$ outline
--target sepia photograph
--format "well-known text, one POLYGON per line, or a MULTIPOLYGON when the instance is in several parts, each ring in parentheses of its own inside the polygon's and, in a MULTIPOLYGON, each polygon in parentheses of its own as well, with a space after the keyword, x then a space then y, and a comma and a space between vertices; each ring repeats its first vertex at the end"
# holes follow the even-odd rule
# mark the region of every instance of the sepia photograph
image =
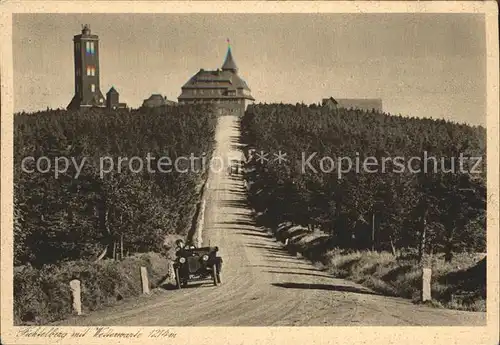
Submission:
POLYGON ((2 3, 2 13, 2 311, 2 344, 89 343, 249 343, 252 336, 257 343, 363 343, 392 338, 395 344, 467 343, 488 344, 498 340, 498 231, 498 12, 496 2, 452 3, 411 11, 412 2, 365 3, 305 2, 256 3, 200 2, 118 4, 112 1, 92 2, 59 2, 36 5, 2 3))

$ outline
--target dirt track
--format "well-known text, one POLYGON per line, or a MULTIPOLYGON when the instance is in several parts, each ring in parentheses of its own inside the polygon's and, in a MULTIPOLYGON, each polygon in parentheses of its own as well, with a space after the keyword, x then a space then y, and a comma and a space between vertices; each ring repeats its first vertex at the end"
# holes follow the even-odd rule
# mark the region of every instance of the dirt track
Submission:
MULTIPOLYGON (((151 296, 137 299, 93 313, 89 316, 67 320, 58 324, 65 325, 162 326, 272 326, 381 325, 393 326, 402 325, 485 325, 486 314, 454 311, 415 305, 404 299, 380 296, 357 284, 344 280, 331 278, 308 262, 290 255, 282 249, 281 244, 270 238, 266 232, 256 227, 251 216, 251 212, 245 205, 243 183, 242 178, 227 175, 226 170, 210 175, 208 184, 203 235, 204 245, 217 245, 224 260, 222 276, 223 284, 215 288, 210 282, 204 284, 194 283, 187 289, 158 292, 151 296)), ((240 157, 242 153, 238 150, 237 141, 239 134, 236 116, 220 117, 217 133, 217 146, 215 154, 224 157, 240 157)))

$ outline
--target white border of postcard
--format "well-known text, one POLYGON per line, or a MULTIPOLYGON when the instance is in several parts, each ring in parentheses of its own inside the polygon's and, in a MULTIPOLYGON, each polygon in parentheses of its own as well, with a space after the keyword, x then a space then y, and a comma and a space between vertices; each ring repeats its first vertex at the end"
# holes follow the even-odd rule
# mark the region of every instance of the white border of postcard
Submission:
MULTIPOLYGON (((499 87, 498 7, 495 1, 478 2, 468 1, 461 2, 441 1, 410 2, 394 1, 385 2, 345 1, 282 1, 276 2, 230 1, 226 2, 212 1, 193 1, 189 2, 167 1, 73 1, 4 1, 0 3, 1 119, 1 271, 2 275, 1 294, 2 315, 0 340, 2 344, 46 344, 54 342, 61 344, 211 344, 398 344, 468 344, 498 344, 499 322, 498 318, 499 302, 499 243, 498 204, 499 148, 498 141, 499 125, 499 87), (13 179, 12 172, 13 98, 12 13, 257 13, 322 13, 484 13, 486 21, 487 63, 487 178, 488 197, 487 248, 488 257, 487 288, 487 326, 482 327, 292 327, 163 327, 177 334, 173 339, 143 337, 134 339, 70 338, 59 340, 47 338, 25 338, 16 336, 22 327, 13 327, 12 205, 13 179)), ((151 330, 161 327, 113 327, 114 331, 151 330)), ((64 327, 65 331, 82 331, 87 327, 64 327)))

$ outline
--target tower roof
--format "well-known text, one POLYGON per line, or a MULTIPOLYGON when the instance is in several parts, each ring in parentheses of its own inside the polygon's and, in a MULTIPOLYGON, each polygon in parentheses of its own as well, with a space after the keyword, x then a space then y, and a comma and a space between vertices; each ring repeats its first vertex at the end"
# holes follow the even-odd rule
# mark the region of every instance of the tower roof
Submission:
POLYGON ((86 24, 82 25, 82 35, 90 35, 91 33, 90 29, 90 25, 89 24, 86 24))
POLYGON ((231 53, 231 48, 229 45, 226 57, 223 65, 222 68, 223 71, 227 71, 225 70, 236 72, 237 70, 237 68, 231 53))

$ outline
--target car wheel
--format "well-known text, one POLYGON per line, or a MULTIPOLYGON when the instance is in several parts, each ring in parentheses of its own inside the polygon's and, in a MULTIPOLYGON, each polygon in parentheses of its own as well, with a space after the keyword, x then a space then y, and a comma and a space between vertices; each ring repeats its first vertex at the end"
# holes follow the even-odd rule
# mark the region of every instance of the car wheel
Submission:
POLYGON ((175 273, 176 285, 178 289, 181 289, 181 282, 179 274, 179 269, 177 269, 179 268, 175 269, 175 273))
POLYGON ((212 270, 213 274, 213 278, 214 286, 217 286, 219 282, 218 283, 218 278, 219 272, 218 274, 217 266, 215 265, 213 265, 212 270))

